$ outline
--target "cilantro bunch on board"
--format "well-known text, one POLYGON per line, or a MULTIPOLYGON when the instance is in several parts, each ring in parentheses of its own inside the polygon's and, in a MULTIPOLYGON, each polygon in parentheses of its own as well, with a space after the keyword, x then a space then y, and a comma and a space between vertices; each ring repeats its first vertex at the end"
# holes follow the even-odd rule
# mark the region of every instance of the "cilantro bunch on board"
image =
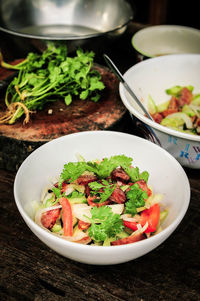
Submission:
POLYGON ((93 66, 94 52, 89 52, 78 49, 74 57, 69 57, 67 51, 67 47, 62 44, 57 46, 53 43, 49 43, 47 49, 41 54, 33 53, 29 53, 26 59, 22 62, 16 65, 12 65, 5 63, 1 57, 0 59, 2 67, 19 70, 18 74, 9 85, 6 92, 5 99, 7 110, 4 115, 0 118, 0 123, 7 123, 12 124, 25 113, 25 123, 29 122, 30 117, 29 115, 31 111, 41 110, 47 102, 52 102, 62 98, 68 107, 73 100, 73 97, 78 97, 83 100, 89 99, 92 101, 97 102, 100 98, 100 91, 104 89, 104 85, 101 79, 100 73, 96 70, 92 69, 93 66))

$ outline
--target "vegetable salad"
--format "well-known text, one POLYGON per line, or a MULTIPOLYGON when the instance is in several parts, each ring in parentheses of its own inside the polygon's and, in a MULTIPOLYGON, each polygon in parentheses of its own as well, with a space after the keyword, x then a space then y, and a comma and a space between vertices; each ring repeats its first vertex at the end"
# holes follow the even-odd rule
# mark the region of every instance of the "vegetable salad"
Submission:
POLYGON ((162 210, 161 205, 162 195, 153 193, 152 189, 148 184, 149 173, 146 171, 140 172, 139 167, 132 167, 132 158, 122 155, 117 155, 109 158, 105 158, 101 161, 96 160, 86 162, 81 156, 81 161, 75 162, 70 162, 65 164, 58 181, 50 187, 43 193, 40 206, 36 211, 35 220, 41 227, 57 236, 61 237, 69 241, 85 244, 105 246, 112 246, 133 243, 147 238, 161 230, 161 224, 167 215, 168 210, 162 210))
POLYGON ((156 122, 164 126, 183 132, 196 135, 200 135, 200 94, 193 94, 193 86, 189 86, 185 87, 181 86, 175 86, 166 90, 166 93, 172 97, 167 101, 158 105, 156 105, 154 101, 150 95, 148 101, 148 109, 150 113, 156 122))

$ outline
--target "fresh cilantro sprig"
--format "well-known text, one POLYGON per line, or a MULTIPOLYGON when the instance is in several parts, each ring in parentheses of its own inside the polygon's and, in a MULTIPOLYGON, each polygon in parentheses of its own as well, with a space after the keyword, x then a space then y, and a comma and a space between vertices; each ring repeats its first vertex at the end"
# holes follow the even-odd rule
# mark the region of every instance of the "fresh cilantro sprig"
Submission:
POLYGON ((126 209, 125 212, 131 214, 133 217, 137 212, 137 208, 142 207, 145 205, 145 199, 149 198, 147 192, 142 190, 136 182, 135 184, 131 186, 129 191, 126 194, 128 200, 125 204, 126 209))
POLYGON ((132 160, 133 159, 124 155, 115 155, 117 156, 112 156, 109 158, 104 158, 97 167, 97 173, 100 178, 104 178, 109 177, 112 171, 116 168, 120 166, 123 168, 128 168, 131 164, 132 160))
POLYGON ((103 179, 110 176, 111 172, 117 167, 119 166, 126 167, 130 166, 132 159, 127 157, 124 155, 118 155, 110 158, 104 158, 99 164, 95 162, 90 161, 86 162, 85 161, 79 162, 71 162, 65 165, 60 177, 60 181, 69 180, 71 183, 75 180, 86 171, 89 171, 94 173, 101 179, 103 179))
POLYGON ((124 170, 129 176, 132 182, 135 182, 139 180, 145 180, 145 182, 147 182, 149 177, 149 173, 146 171, 145 171, 141 173, 140 174, 139 169, 140 168, 136 167, 135 168, 130 166, 126 167, 125 165, 124 170))
POLYGON ((94 195, 95 195, 100 198, 100 201, 98 202, 102 203, 106 201, 112 194, 116 186, 116 185, 105 180, 102 180, 100 184, 100 182, 92 182, 88 184, 91 189, 91 194, 94 195))
POLYGON ((105 158, 99 163, 101 164, 96 164, 94 169, 93 170, 99 177, 100 178, 104 178, 109 177, 112 171, 119 166, 123 168, 126 173, 130 176, 131 181, 135 182, 141 179, 144 179, 147 183, 149 175, 150 174, 146 171, 145 171, 140 174, 139 169, 138 167, 133 167, 131 166, 132 162, 132 158, 124 155, 117 155, 109 158, 105 158))
POLYGON ((71 182, 72 182, 77 179, 80 175, 82 175, 84 171, 88 170, 86 162, 70 162, 66 164, 65 164, 62 172, 60 176, 60 180, 59 183, 64 181, 67 180, 71 182))
POLYGON ((107 206, 102 206, 100 207, 94 207, 91 211, 92 217, 88 219, 90 219, 91 225, 88 231, 89 236, 96 241, 101 242, 110 237, 114 237, 124 229, 124 227, 122 219, 121 219, 119 214, 117 214, 113 213, 111 208, 107 206))
POLYGON ((61 174, 60 181, 61 184, 64 180, 70 180, 70 183, 71 182, 75 180, 86 171, 92 172, 97 175, 100 179, 104 179, 110 176, 113 170, 119 166, 123 168, 126 173, 130 176, 131 181, 135 182, 141 179, 143 179, 147 182, 149 175, 147 171, 145 171, 140 174, 139 169, 138 167, 131 167, 132 160, 133 159, 124 155, 115 155, 117 156, 112 156, 109 158, 105 158, 99 163, 90 161, 86 162, 85 161, 79 162, 71 162, 67 164, 64 165, 64 168, 61 174))

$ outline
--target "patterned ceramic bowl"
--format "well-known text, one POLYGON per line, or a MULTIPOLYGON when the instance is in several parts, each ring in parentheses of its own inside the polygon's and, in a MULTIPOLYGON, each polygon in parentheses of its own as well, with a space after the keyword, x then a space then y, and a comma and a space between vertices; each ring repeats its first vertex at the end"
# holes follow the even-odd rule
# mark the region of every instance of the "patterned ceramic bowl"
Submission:
MULTIPOLYGON (((185 86, 192 85, 194 88, 194 93, 200 93, 200 54, 179 54, 175 55, 170 55, 162 56, 143 61, 138 63, 129 69, 124 75, 125 78, 134 91, 137 96, 147 108, 148 96, 150 94, 157 105, 169 99, 169 95, 165 94, 165 90, 176 85, 185 86)), ((156 134, 156 135, 160 142, 161 146, 174 156, 180 163, 182 165, 186 167, 198 169, 200 168, 200 136, 177 131, 154 122, 147 118, 136 103, 130 96, 121 83, 120 85, 120 95, 124 104, 132 115, 137 118, 137 125, 143 128, 144 135, 147 139, 152 141, 152 134, 156 134)))

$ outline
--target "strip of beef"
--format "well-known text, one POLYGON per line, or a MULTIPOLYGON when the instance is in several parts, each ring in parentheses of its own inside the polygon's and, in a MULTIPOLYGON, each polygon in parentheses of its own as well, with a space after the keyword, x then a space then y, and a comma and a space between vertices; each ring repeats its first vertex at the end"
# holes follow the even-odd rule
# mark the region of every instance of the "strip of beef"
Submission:
POLYGON ((56 221, 60 214, 61 209, 57 208, 57 209, 50 210, 46 212, 43 213, 41 217, 41 222, 44 227, 50 230, 54 225, 56 222, 56 221))
POLYGON ((114 190, 112 194, 109 198, 110 201, 121 204, 125 202, 126 200, 126 196, 124 192, 117 186, 114 190))
POLYGON ((154 113, 156 114, 151 114, 152 118, 153 116, 154 121, 160 124, 163 118, 163 115, 160 113, 154 113))
POLYGON ((190 104, 193 98, 192 92, 186 87, 184 87, 181 92, 181 94, 179 98, 179 106, 182 107, 186 104, 190 104))
POLYGON ((111 177, 113 181, 120 181, 124 183, 128 182, 130 179, 129 175, 124 171, 122 167, 121 167, 114 169, 111 174, 111 177))
POLYGON ((166 110, 161 113, 162 114, 164 118, 169 115, 174 113, 178 112, 179 106, 178 99, 174 96, 172 96, 168 107, 166 110))
POLYGON ((88 183, 95 181, 97 181, 98 177, 97 179, 96 175, 90 174, 86 174, 88 175, 82 175, 77 178, 77 180, 76 180, 79 185, 88 185, 88 183))
MULTIPOLYGON (((151 197, 152 192, 150 188, 148 187, 147 183, 143 180, 139 180, 134 183, 131 183, 130 181, 129 186, 131 186, 137 183, 138 184, 140 189, 142 189, 142 190, 147 192, 149 198, 150 195, 151 197)), ((127 188, 126 192, 128 192, 130 189, 131 188, 127 188)))

